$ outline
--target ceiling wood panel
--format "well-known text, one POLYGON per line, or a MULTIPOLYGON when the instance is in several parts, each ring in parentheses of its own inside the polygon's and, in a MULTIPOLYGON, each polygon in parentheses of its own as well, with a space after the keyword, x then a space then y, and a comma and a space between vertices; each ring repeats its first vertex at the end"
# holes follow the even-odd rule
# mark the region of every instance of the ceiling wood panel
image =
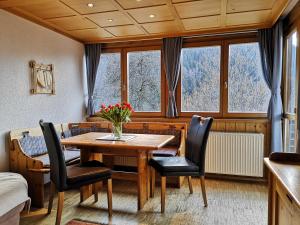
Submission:
POLYGON ((253 0, 249 1, 233 0, 228 0, 227 7, 227 12, 230 13, 241 12, 254 11, 259 10, 270 9, 272 8, 274 3, 277 0, 253 0))
POLYGON ((123 25, 128 25, 133 24, 130 19, 121 12, 117 11, 115 12, 111 12, 103 13, 93 14, 86 16, 96 23, 102 27, 116 26, 123 25))
POLYGON ((97 25, 85 18, 82 18, 78 16, 73 16, 69 17, 64 17, 52 19, 47 20, 50 22, 62 28, 67 31, 73 30, 86 29, 97 28, 97 25))
POLYGON ((112 35, 103 29, 99 28, 95 28, 97 29, 90 29, 78 30, 70 31, 69 34, 73 36, 75 36, 79 39, 83 41, 96 40, 97 40, 105 38, 110 38, 114 36, 112 35))
POLYGON ((13 7, 29 5, 45 3, 54 1, 52 0, 3 0, 5 1, 0 1, 0 8, 4 8, 13 7))
POLYGON ((48 2, 44 3, 29 5, 20 6, 19 9, 26 11, 35 15, 43 19, 46 19, 58 17, 62 17, 73 16, 77 14, 73 11, 73 10, 66 6, 62 3, 57 1, 51 1, 53 2, 48 2))
POLYGON ((117 0, 117 1, 124 9, 128 9, 139 8, 153 6, 164 5, 166 2, 166 0, 143 0, 139 1, 135 0, 117 0))
POLYGON ((76 11, 81 14, 86 14, 102 12, 115 11, 117 11, 117 8, 112 4, 110 0, 61 0, 61 1, 76 11), (86 6, 90 3, 94 4, 92 8, 86 6))
POLYGON ((174 21, 165 21, 163 22, 151 23, 143 24, 143 26, 149 33, 153 34, 157 34, 170 33, 168 34, 176 33, 180 32, 179 24, 174 21))
POLYGON ((118 37, 131 36, 139 36, 145 34, 141 29, 134 25, 127 25, 125 26, 109 27, 105 29, 107 30, 114 35, 118 37))
POLYGON ((128 10, 129 13, 137 22, 142 23, 153 22, 160 21, 173 20, 174 18, 171 11, 170 10, 165 4, 164 6, 160 6, 143 8, 128 10), (155 16, 152 18, 151 19, 150 15, 151 15, 155 16))
POLYGON ((0 0, 0 9, 3 9, 82 42, 110 42, 128 40, 144 39, 203 34, 242 31, 269 27, 277 21, 279 17, 295 0, 0 0), (93 7, 88 7, 88 3, 93 3, 93 7))
POLYGON ((217 15, 221 13, 221 0, 203 0, 201 1, 196 1, 183 3, 175 4, 175 7, 180 17, 180 18, 184 18, 199 17, 213 15, 217 15))
POLYGON ((226 24, 229 25, 252 24, 257 24, 263 22, 265 23, 270 22, 268 19, 271 14, 271 10, 264 10, 262 11, 244 12, 240 13, 228 14, 226 24))
POLYGON ((183 19, 183 23, 186 30, 196 30, 200 28, 203 29, 211 28, 215 28, 220 26, 220 16, 209 16, 209 17, 191 18, 187 19, 183 19))

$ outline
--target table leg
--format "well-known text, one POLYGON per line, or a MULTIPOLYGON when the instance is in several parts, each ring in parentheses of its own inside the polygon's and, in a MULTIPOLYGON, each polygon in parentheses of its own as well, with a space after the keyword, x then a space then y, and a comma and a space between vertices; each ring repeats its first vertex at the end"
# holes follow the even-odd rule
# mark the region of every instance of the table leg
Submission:
MULTIPOLYGON (((93 189, 92 185, 85 185, 87 186, 82 186, 80 189, 80 203, 81 203, 87 199, 92 195, 93 195, 93 189)), ((92 156, 93 153, 92 153, 86 149, 82 150, 80 150, 80 157, 81 163, 89 161, 92 156)))
POLYGON ((138 203, 138 210, 141 210, 145 204, 147 200, 147 194, 148 176, 148 165, 147 154, 143 151, 142 151, 138 153, 137 161, 138 161, 138 203))
POLYGON ((150 197, 151 189, 151 178, 152 180, 151 171, 151 167, 149 166, 148 165, 149 160, 152 158, 152 154, 148 154, 147 161, 147 201, 150 197))

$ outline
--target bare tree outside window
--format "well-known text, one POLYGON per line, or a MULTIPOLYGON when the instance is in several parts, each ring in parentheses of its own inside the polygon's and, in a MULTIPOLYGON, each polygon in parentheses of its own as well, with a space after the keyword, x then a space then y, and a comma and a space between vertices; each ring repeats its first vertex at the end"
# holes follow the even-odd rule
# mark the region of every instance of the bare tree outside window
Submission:
POLYGON ((121 100, 121 78, 120 53, 105 53, 101 55, 100 62, 97 76, 95 86, 94 97, 96 104, 96 110, 99 110, 100 105, 103 104, 107 105, 119 103, 121 100))
POLYGON ((220 68, 221 46, 212 46, 208 47, 186 48, 182 49, 182 54, 181 61, 182 59, 181 76, 181 111, 186 112, 220 112, 220 68))
POLYGON ((243 43, 241 44, 231 44, 229 47, 229 55, 228 78, 228 112, 243 113, 266 113, 267 111, 270 98, 271 94, 269 88, 268 88, 264 79, 262 69, 259 48, 258 43, 243 43))
POLYGON ((161 53, 158 49, 153 51, 147 51, 129 52, 127 56, 128 58, 128 85, 128 99, 131 104, 133 108, 136 112, 157 112, 161 111, 161 53))

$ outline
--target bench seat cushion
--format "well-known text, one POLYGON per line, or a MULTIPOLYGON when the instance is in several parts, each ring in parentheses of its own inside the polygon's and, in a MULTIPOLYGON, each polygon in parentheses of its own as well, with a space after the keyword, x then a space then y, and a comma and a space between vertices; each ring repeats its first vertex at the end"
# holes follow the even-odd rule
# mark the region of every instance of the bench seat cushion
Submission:
POLYGON ((154 157, 172 157, 177 155, 178 150, 179 149, 173 146, 166 146, 164 147, 163 147, 158 150, 154 150, 150 153, 152 153, 154 157))
MULTIPOLYGON (((64 151, 63 151, 65 159, 66 164, 67 164, 72 161, 80 158, 80 151, 72 150, 66 150, 64 151)), ((45 155, 41 155, 33 158, 39 160, 43 162, 44 167, 50 167, 50 163, 48 154, 43 154, 45 155)))
POLYGON ((46 154, 47 153, 47 149, 44 138, 43 136, 33 136, 27 135, 25 136, 19 140, 21 146, 24 152, 28 155, 32 157, 46 154))

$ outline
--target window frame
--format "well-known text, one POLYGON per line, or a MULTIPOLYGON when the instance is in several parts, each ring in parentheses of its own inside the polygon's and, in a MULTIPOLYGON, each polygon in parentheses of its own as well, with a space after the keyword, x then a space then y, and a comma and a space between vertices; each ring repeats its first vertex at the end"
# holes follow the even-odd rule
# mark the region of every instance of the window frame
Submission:
POLYGON ((288 150, 289 144, 289 129, 287 129, 289 125, 289 121, 295 121, 295 148, 297 148, 297 144, 298 136, 297 130, 298 122, 297 122, 299 115, 297 115, 298 109, 298 100, 299 96, 298 96, 300 65, 300 45, 299 47, 300 42, 299 37, 300 39, 300 33, 298 27, 293 27, 293 28, 289 30, 288 34, 284 36, 283 63, 283 77, 282 81, 283 87, 283 114, 282 118, 283 132, 283 144, 284 152, 289 152, 288 150), (296 77, 295 92, 296 90, 295 99, 295 111, 294 113, 290 112, 287 112, 289 99, 288 98, 288 88, 290 79, 288 77, 288 73, 287 69, 288 63, 291 59, 288 55, 288 41, 296 31, 297 35, 297 39, 296 60, 296 77))
POLYGON ((122 68, 123 80, 122 96, 123 101, 129 102, 128 101, 128 93, 129 89, 128 82, 129 77, 128 76, 128 53, 133 52, 152 51, 159 50, 161 54, 160 53, 161 63, 161 97, 160 112, 133 112, 132 115, 134 117, 144 117, 148 116, 155 117, 160 117, 165 116, 166 112, 166 93, 165 89, 166 85, 166 78, 164 70, 162 55, 161 46, 157 45, 153 46, 137 47, 132 47, 124 48, 123 51, 123 61, 122 59, 123 64, 122 68))
POLYGON ((182 86, 181 88, 182 80, 182 74, 180 70, 180 72, 176 94, 176 100, 179 117, 190 117, 196 114, 204 116, 221 117, 222 117, 222 103, 223 93, 222 89, 223 77, 222 75, 223 71, 223 65, 222 67, 223 59, 223 45, 222 41, 205 41, 201 42, 189 43, 184 43, 182 47, 183 48, 194 48, 205 47, 220 46, 220 95, 219 104, 220 102, 219 108, 219 112, 194 112, 192 111, 188 112, 182 111, 181 107, 182 105, 182 99, 181 94, 182 86))
POLYGON ((223 102, 223 117, 230 118, 266 118, 267 116, 267 112, 265 113, 254 112, 252 113, 248 112, 242 113, 244 112, 230 112, 228 111, 229 93, 228 81, 229 75, 229 46, 232 44, 242 44, 253 43, 258 42, 258 41, 257 37, 251 37, 247 38, 240 38, 229 40, 225 40, 224 43, 224 56, 225 60, 223 65, 224 67, 223 72, 224 70, 224 81, 222 86, 223 90, 223 97, 224 95, 223 102))

